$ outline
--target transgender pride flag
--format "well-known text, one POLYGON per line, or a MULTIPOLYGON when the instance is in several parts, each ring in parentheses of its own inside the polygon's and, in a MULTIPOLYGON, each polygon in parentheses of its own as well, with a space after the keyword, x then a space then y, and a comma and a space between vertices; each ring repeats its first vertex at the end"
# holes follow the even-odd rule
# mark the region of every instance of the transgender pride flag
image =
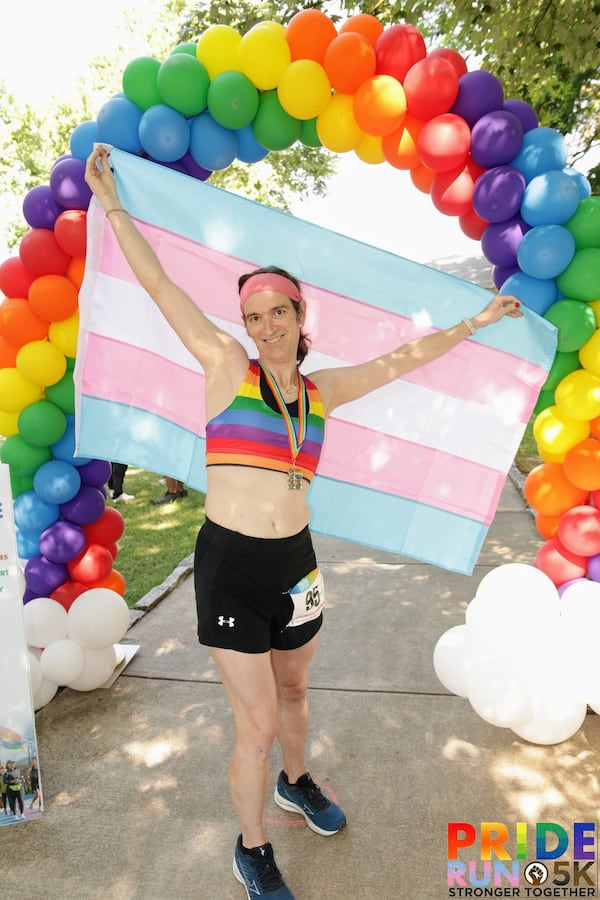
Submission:
MULTIPOLYGON (((523 320, 506 319, 465 341, 439 361, 336 411, 328 421, 319 474, 309 489, 313 531, 398 553, 463 573, 471 572, 496 509, 502 487, 554 355, 556 344, 554 327, 526 309, 523 320)), ((444 328, 478 312, 490 297, 484 289, 276 211, 115 149, 111 155, 121 199, 171 275, 218 325, 233 334, 255 355, 241 322, 237 292, 237 275, 261 265, 276 264, 300 277, 308 306, 307 327, 313 342, 303 372, 358 363, 390 350, 417 335, 444 328)), ((80 300, 81 322, 76 368, 78 454, 128 463, 179 479, 202 492, 206 489, 203 373, 138 284, 121 254, 102 211, 94 199, 88 215, 88 256, 80 300)))

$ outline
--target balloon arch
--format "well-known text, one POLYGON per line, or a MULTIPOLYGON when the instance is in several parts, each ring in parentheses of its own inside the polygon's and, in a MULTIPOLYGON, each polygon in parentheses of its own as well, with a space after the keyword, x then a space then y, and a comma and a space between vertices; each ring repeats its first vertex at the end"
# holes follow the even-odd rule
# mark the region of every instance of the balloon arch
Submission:
POLYGON ((196 41, 179 45, 163 62, 151 57, 134 58, 122 72, 122 92, 102 105, 95 120, 80 123, 71 134, 69 152, 54 161, 48 183, 31 188, 22 202, 29 230, 21 240, 18 254, 0 264, 0 433, 6 436, 0 458, 10 466, 19 554, 24 563, 26 613, 36 637, 31 657, 36 708, 51 699, 60 684, 89 691, 107 678, 102 664, 96 674, 90 657, 121 637, 124 579, 114 565, 125 523, 119 511, 106 505, 107 461, 75 457, 73 372, 78 337, 78 298, 86 249, 86 212, 91 194, 84 180, 85 160, 97 140, 203 180, 237 160, 251 164, 297 143, 356 155, 367 164, 384 164, 408 172, 416 189, 429 194, 435 209, 456 219, 464 234, 480 243, 498 289, 513 295, 557 327, 558 351, 536 408, 534 432, 543 463, 526 478, 525 492, 544 542, 532 566, 502 566, 485 577, 462 625, 442 635, 434 653, 434 669, 447 689, 469 698, 478 714, 535 742, 550 743, 565 739, 582 724, 587 703, 600 705, 600 671, 585 669, 597 655, 593 644, 573 655, 574 690, 543 694, 538 676, 535 689, 523 691, 525 656, 532 656, 531 630, 522 626, 522 616, 543 618, 545 639, 560 620, 562 633, 597 636, 600 579, 600 198, 592 197, 588 179, 567 164, 566 142, 558 131, 539 125, 535 109, 520 99, 505 99, 501 82, 488 70, 469 71, 461 54, 447 47, 428 51, 419 29, 405 23, 385 27, 373 16, 359 13, 337 26, 321 11, 305 8, 286 24, 262 21, 242 36, 227 25, 211 25, 196 41), (82 623, 82 611, 104 624, 97 642, 82 623), (522 656, 514 652, 515 631, 528 634, 522 656), (594 690, 586 694, 580 686, 593 675, 594 690), (497 640, 488 647, 483 636, 492 632, 497 640), (85 632, 81 645, 69 636, 85 632), (544 713, 552 705, 551 728, 544 713))

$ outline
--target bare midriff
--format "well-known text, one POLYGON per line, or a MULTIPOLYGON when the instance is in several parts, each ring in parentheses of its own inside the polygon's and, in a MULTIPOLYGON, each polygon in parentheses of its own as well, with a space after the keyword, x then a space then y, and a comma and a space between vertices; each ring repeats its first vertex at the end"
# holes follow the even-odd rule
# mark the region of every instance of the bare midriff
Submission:
POLYGON ((262 469, 239 466, 220 465, 207 467, 208 484, 206 506, 206 516, 213 522, 231 530, 250 536, 269 539, 287 537, 297 534, 309 523, 310 513, 307 501, 308 482, 304 481, 302 491, 289 491, 287 474, 262 469))

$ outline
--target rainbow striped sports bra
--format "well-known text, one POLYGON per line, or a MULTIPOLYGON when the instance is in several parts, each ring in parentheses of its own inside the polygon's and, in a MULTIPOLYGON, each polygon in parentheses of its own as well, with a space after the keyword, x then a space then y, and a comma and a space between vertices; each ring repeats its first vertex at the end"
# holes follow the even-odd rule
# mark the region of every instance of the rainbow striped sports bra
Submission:
MULTIPOLYGON (((272 394, 257 360, 249 360, 248 369, 234 399, 228 408, 208 422, 206 426, 206 465, 236 465, 266 469, 287 474, 291 464, 291 455, 285 423, 273 397, 271 407, 268 402, 272 394)), ((306 436, 296 459, 296 468, 301 470, 303 478, 310 482, 315 474, 320 456, 324 437, 324 406, 318 390, 310 380, 301 375, 303 386, 308 403, 308 418, 306 436)), ((297 402, 287 406, 297 428, 297 402)))

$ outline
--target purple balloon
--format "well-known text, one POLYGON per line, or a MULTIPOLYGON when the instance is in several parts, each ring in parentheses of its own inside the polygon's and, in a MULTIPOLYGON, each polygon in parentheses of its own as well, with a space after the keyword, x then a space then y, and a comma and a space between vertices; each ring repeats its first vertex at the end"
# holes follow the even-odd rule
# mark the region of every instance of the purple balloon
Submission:
POLYGON ((502 85, 498 78, 491 73, 484 70, 476 70, 465 74, 460 77, 458 95, 450 112, 460 116, 472 127, 481 117, 492 111, 502 109, 504 101, 504 93, 502 85))
POLYGON ((589 580, 584 577, 569 580, 560 585, 557 590, 559 597, 562 597, 566 590, 571 586, 578 583, 585 582, 589 580))
POLYGON ((508 165, 493 167, 482 174, 476 182, 472 200, 475 211, 480 217, 489 222, 504 222, 518 214, 526 185, 526 181, 524 175, 516 169, 508 165))
POLYGON ((190 176, 202 181, 206 181, 212 174, 212 170, 206 169, 198 164, 192 157, 189 151, 182 157, 181 162, 185 171, 190 176))
POLYGON ((503 267, 517 265, 517 251, 524 234, 530 229, 521 216, 518 215, 507 221, 499 223, 490 223, 483 232, 481 243, 482 251, 488 260, 494 265, 503 267))
POLYGON ((86 536, 81 527, 65 520, 60 520, 41 533, 39 542, 41 554, 51 562, 61 564, 67 563, 79 555, 85 547, 87 540, 86 536))
POLYGON ((29 190, 24 199, 23 204, 23 214, 29 225, 33 228, 40 228, 53 229, 57 217, 66 210, 56 201, 49 185, 38 185, 29 190))
POLYGON ((508 163, 516 156, 522 145, 524 132, 520 120, 511 112, 504 110, 495 110, 481 117, 472 128, 471 153, 472 157, 478 165, 488 169, 508 163))
POLYGON ((71 500, 59 507, 63 517, 73 523, 80 525, 88 525, 97 520, 103 512, 105 508, 105 497, 100 489, 88 484, 82 484, 78 494, 71 500))
POLYGON ((23 606, 40 595, 36 592, 26 586, 23 596, 23 606))
POLYGON ((520 99, 509 99, 504 102, 503 108, 514 114, 521 121, 524 133, 538 127, 538 117, 534 108, 528 103, 520 99))
POLYGON ((91 196, 91 191, 84 179, 85 161, 71 157, 63 160, 52 167, 50 178, 50 188, 57 202, 67 209, 78 209, 87 210, 91 196))
POLYGON ((105 460, 93 459, 83 466, 78 468, 79 473, 82 482, 96 487, 100 487, 106 483, 109 479, 111 474, 111 463, 105 460))
POLYGON ((517 263, 512 266, 495 266, 493 269, 493 281, 495 286, 498 291, 511 275, 514 275, 521 270, 517 263))
POLYGON ((68 570, 64 564, 53 563, 41 554, 31 558, 26 564, 24 572, 27 587, 37 592, 37 596, 47 596, 68 579, 68 570))

